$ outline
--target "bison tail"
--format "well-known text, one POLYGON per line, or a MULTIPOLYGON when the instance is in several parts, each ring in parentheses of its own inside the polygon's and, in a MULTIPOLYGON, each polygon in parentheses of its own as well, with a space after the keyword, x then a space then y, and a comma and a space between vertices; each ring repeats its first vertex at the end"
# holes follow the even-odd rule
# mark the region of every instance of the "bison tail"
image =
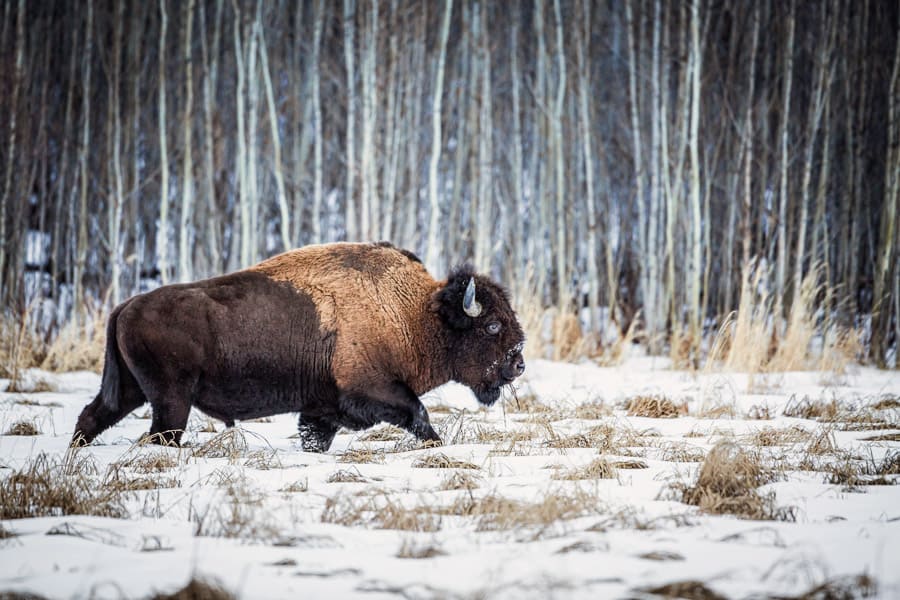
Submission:
POLYGON ((106 345, 100 393, 103 405, 107 410, 114 411, 119 410, 120 388, 120 381, 119 364, 120 356, 116 334, 117 330, 117 322, 121 307, 113 311, 108 320, 106 345))

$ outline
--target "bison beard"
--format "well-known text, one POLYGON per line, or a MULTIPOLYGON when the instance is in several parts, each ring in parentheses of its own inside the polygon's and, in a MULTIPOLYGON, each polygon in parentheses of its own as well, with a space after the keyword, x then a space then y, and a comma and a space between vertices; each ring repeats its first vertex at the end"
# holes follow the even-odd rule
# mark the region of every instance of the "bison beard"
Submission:
POLYGON ((480 402, 490 405, 525 368, 521 353, 523 334, 503 289, 467 268, 457 269, 445 282, 434 281, 413 254, 383 243, 310 246, 279 255, 243 271, 194 283, 165 286, 122 302, 111 314, 107 328, 106 356, 100 392, 79 416, 72 444, 85 444, 147 401, 152 407, 151 440, 160 443, 179 443, 192 406, 232 427, 236 419, 249 419, 299 411, 299 434, 304 450, 327 451, 339 427, 360 430, 384 421, 406 429, 421 440, 441 442, 418 396, 452 379, 469 386, 480 402))

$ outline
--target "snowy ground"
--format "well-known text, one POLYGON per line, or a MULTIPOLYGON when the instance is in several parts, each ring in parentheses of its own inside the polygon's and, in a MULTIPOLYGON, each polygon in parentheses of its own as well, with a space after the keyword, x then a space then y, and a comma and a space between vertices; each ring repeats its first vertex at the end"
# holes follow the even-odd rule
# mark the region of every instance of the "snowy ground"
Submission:
MULTIPOLYGON (((635 358, 616 368, 531 361, 517 396, 488 410, 479 409, 468 390, 451 384, 424 398, 445 446, 427 449, 387 428, 339 435, 327 455, 299 451, 293 414, 242 424, 235 431, 194 412, 183 449, 134 445, 149 425, 146 407, 137 410, 69 463, 97 489, 152 488, 123 492, 128 519, 72 515, 1 521, 2 531, 15 536, 0 539, 0 591, 27 591, 54 598, 135 598, 182 587, 192 577, 215 581, 242 598, 588 598, 651 597, 645 590, 671 583, 697 580, 724 598, 798 596, 825 582, 844 583, 862 574, 876 581, 878 598, 900 598, 900 485, 866 485, 871 471, 900 450, 900 374, 857 367, 847 374, 791 373, 754 378, 732 373, 672 372, 664 359, 635 358), (682 502, 671 484, 692 484, 704 455, 723 439, 761 455, 780 475, 759 493, 774 493, 776 507, 791 507, 795 521, 757 521, 704 513, 682 502), (626 401, 639 395, 666 396, 680 411, 674 419, 627 416, 626 401), (844 411, 830 422, 782 415, 787 405, 798 406, 828 402, 844 411), (616 467, 610 479, 584 469, 599 457, 616 467), (833 483, 842 463, 860 471, 854 482, 833 483)), ((52 383, 53 393, 0 394, 0 434, 24 419, 38 427, 39 436, 0 436, 0 478, 8 478, 46 452, 51 463, 62 461, 78 413, 97 391, 100 377, 86 373, 58 375, 29 373, 52 383)), ((897 483, 896 469, 881 481, 897 483)))

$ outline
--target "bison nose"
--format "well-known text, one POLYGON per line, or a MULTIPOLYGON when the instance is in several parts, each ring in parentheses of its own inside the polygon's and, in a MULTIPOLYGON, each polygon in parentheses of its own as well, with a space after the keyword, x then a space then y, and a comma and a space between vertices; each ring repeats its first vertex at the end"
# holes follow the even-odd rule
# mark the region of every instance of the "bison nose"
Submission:
POLYGON ((520 356, 515 362, 513 367, 516 373, 516 376, 520 376, 524 373, 525 369, 525 364, 524 359, 520 356))

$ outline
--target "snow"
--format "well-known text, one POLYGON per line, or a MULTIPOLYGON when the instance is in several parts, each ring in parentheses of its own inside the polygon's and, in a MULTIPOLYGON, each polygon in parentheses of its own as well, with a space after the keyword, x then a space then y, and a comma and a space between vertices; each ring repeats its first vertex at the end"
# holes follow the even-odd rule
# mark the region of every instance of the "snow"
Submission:
MULTIPOLYGON (((326 455, 304 453, 294 437, 297 415, 282 415, 260 422, 239 422, 237 453, 219 458, 196 456, 199 447, 217 434, 205 431, 210 421, 195 411, 182 449, 134 445, 149 424, 145 407, 138 409, 77 455, 95 461, 98 486, 110 465, 166 453, 176 466, 145 476, 175 479, 176 486, 135 492, 128 502, 130 519, 74 515, 7 520, 0 525, 17 536, 0 541, 0 591, 31 592, 53 598, 130 598, 179 589, 193 576, 215 581, 242 598, 451 598, 640 597, 642 588, 693 579, 728 597, 802 593, 832 578, 865 574, 877 581, 879 598, 900 597, 900 485, 860 486, 851 490, 827 482, 823 472, 787 469, 784 477, 763 487, 762 492, 774 492, 777 506, 795 506, 796 522, 743 520, 732 516, 703 514, 666 493, 671 481, 693 482, 699 463, 669 460, 664 448, 683 448, 703 454, 724 437, 747 447, 750 433, 796 427, 809 432, 830 431, 838 447, 875 461, 899 450, 900 442, 863 439, 899 430, 855 431, 781 414, 792 398, 833 399, 862 407, 900 392, 899 373, 859 367, 842 376, 803 371, 758 377, 714 370, 696 373, 673 371, 663 358, 633 357, 617 368, 532 360, 516 394, 523 400, 532 393, 553 412, 523 414, 512 396, 490 409, 480 408, 467 388, 450 383, 423 398, 447 446, 421 449, 409 436, 393 441, 363 441, 364 432, 341 432, 326 455), (594 503, 577 516, 544 525, 482 528, 478 516, 434 515, 435 532, 376 528, 387 507, 446 507, 461 499, 492 495, 531 504, 580 494, 594 503), (585 465, 599 456, 597 448, 549 448, 546 440, 581 433, 603 424, 652 439, 652 445, 629 449, 649 466, 645 469, 619 469, 617 479, 555 480, 553 474, 585 465), (624 401, 637 394, 660 394, 687 406, 687 415, 666 419, 626 416, 624 401), (415 460, 438 454, 475 464, 479 469, 457 469, 478 477, 475 490, 441 490, 453 469, 413 468, 415 460), (322 520, 327 504, 376 508, 348 526, 322 520), (534 439, 519 441, 478 441, 478 429, 500 432, 531 431, 534 439), (609 416, 588 420, 574 417, 576 406, 599 402, 611 409, 609 416), (374 450, 376 463, 341 463, 346 450, 374 450), (700 418, 704 407, 724 404, 733 407, 735 418, 700 418), (398 558, 400 547, 440 550, 430 558, 398 558), (342 469, 365 478, 365 482, 331 483, 327 479, 342 469), (752 407, 766 407, 773 419, 755 421, 745 417, 752 407), (300 491, 283 491, 294 483, 300 491)), ((22 419, 36 424, 40 436, 0 436, 0 479, 44 453, 62 459, 78 414, 97 392, 100 377, 92 373, 51 374, 33 371, 27 377, 50 382, 56 391, 44 393, 0 393, 0 433, 22 419)), ((759 450, 789 462, 802 458, 804 443, 788 443, 759 450)), ((886 415, 896 425, 898 411, 886 415)))

